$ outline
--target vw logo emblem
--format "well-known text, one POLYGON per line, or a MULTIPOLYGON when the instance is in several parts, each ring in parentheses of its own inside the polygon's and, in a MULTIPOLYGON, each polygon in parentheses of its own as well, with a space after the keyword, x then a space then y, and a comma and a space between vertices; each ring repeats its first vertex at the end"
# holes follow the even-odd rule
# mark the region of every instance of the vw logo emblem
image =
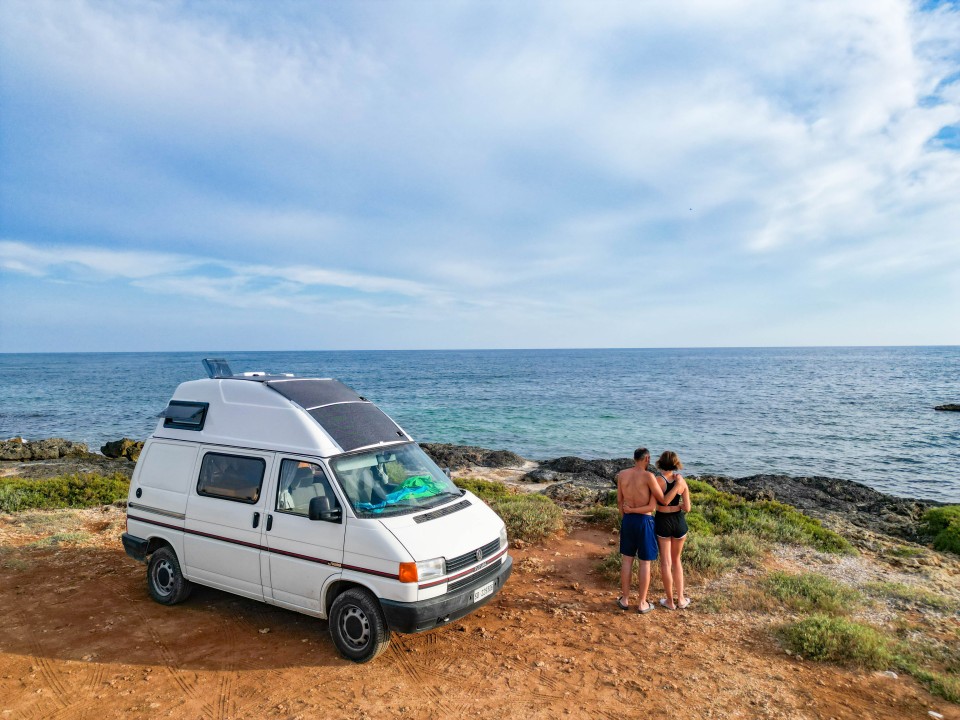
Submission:
POLYGON ((477 549, 479 550, 476 550, 476 557, 477 561, 479 561, 483 559, 483 554, 481 549, 477 549))

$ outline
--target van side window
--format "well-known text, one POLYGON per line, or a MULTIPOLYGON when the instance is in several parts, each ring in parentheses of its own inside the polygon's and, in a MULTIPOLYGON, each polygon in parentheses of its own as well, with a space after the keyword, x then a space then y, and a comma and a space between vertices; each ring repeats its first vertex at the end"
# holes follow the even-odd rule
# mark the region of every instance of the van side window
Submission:
POLYGON ((315 497, 323 498, 323 509, 336 509, 339 505, 322 467, 316 464, 289 459, 284 459, 281 464, 276 511, 308 517, 310 501, 315 497))
POLYGON ((197 494, 252 504, 258 502, 265 470, 265 461, 260 458, 236 456, 216 453, 207 453, 203 459, 197 486, 197 494))

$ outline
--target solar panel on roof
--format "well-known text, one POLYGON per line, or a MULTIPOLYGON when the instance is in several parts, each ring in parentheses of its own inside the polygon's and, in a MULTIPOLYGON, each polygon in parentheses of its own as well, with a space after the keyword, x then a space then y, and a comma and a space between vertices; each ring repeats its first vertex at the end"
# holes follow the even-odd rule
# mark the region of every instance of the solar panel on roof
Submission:
POLYGON ((304 408, 308 409, 340 402, 356 402, 361 400, 360 396, 352 389, 336 380, 328 379, 305 378, 288 380, 268 380, 264 384, 304 408))
POLYGON ((344 451, 348 451, 383 442, 392 442, 409 439, 392 420, 373 404, 368 402, 341 403, 313 409, 308 412, 324 429, 344 451))

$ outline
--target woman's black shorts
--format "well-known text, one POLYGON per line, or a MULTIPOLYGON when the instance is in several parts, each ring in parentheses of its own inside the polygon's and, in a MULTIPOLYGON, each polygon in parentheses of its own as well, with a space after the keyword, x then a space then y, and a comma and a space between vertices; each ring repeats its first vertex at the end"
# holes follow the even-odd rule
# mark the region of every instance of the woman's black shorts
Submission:
POLYGON ((684 537, 688 532, 688 527, 685 518, 685 513, 681 511, 676 513, 668 513, 656 512, 654 520, 654 524, 655 536, 663 538, 672 538, 679 539, 684 537))

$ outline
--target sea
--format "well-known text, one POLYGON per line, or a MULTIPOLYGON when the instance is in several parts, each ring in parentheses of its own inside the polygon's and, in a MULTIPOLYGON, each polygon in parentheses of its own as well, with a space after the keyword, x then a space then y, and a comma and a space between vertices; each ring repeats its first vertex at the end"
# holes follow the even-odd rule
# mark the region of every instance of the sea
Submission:
POLYGON ((359 351, 193 352, 0 354, 0 437, 61 438, 83 442, 96 451, 105 442, 126 437, 143 440, 153 431, 160 413, 179 382, 204 377, 203 357, 225 357, 235 372, 262 371, 339 379, 378 405, 417 440, 507 449, 536 460, 572 455, 587 458, 630 457, 637 446, 648 447, 655 458, 666 449, 677 451, 688 474, 825 476, 860 482, 888 494, 960 503, 960 413, 935 411, 933 406, 960 402, 960 346, 924 347, 359 351))

